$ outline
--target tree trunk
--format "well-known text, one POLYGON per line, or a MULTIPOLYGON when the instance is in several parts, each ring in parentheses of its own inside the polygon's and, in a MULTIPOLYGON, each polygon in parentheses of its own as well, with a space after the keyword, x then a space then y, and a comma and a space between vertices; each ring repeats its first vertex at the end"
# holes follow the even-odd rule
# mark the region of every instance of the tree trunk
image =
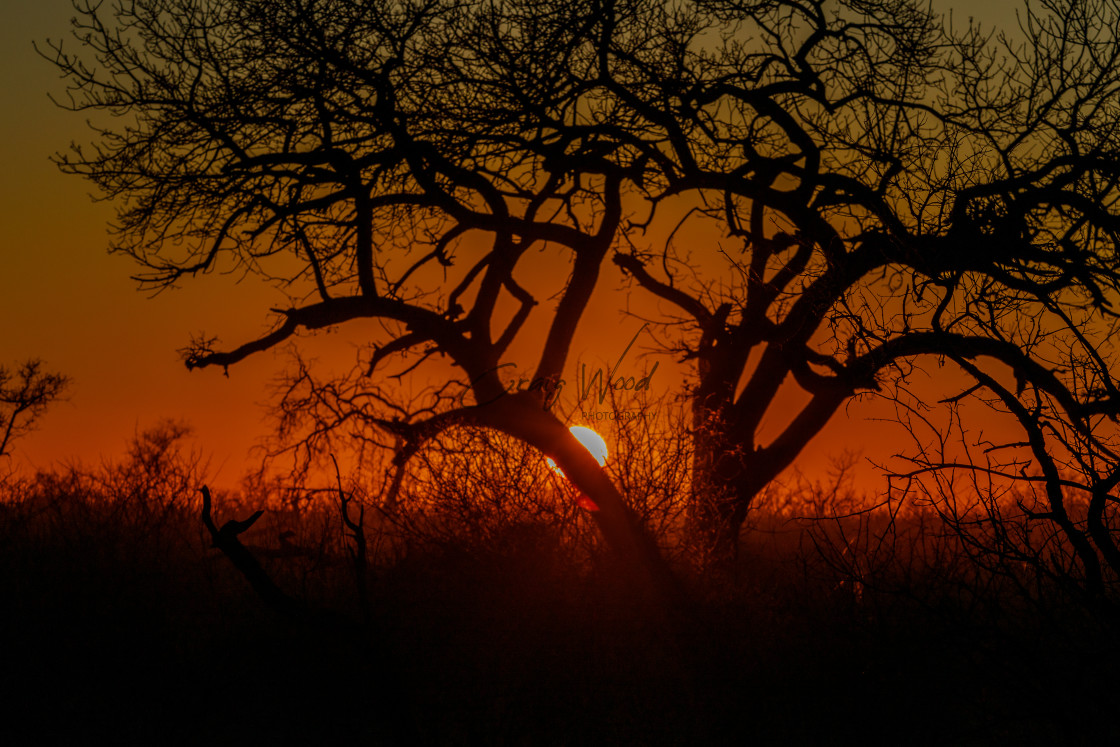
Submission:
POLYGON ((523 440, 554 459, 567 478, 597 506, 592 515, 606 542, 620 561, 624 572, 632 581, 639 597, 660 604, 674 604, 680 601, 681 593, 677 580, 652 539, 626 504, 621 494, 595 459, 558 419, 542 407, 540 400, 528 391, 501 397, 478 410, 478 422, 523 440))
POLYGON ((688 515, 688 535, 701 567, 728 564, 736 558, 741 529, 753 500, 765 485, 759 478, 757 465, 752 465, 753 447, 749 444, 737 443, 732 433, 732 423, 720 412, 725 408, 703 408, 697 405, 694 409, 694 438, 691 494, 688 515))
POLYGON ((743 496, 740 485, 742 466, 735 454, 724 451, 712 444, 698 442, 694 447, 691 494, 688 516, 690 541, 697 553, 697 560, 704 566, 732 561, 737 553, 739 536, 752 496, 743 496))

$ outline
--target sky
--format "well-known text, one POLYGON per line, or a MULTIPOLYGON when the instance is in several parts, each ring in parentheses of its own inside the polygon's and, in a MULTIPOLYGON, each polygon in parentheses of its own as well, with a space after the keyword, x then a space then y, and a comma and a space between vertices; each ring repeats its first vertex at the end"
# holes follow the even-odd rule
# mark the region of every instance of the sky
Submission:
MULTIPOLYGON (((253 448, 268 431, 264 419, 269 385, 284 363, 279 354, 258 354, 232 368, 227 379, 217 370, 187 372, 177 351, 196 333, 218 334, 228 343, 257 337, 271 327, 267 308, 284 304, 284 295, 252 280, 214 274, 189 281, 182 288, 153 297, 141 293, 129 276, 137 270, 127 258, 107 255, 107 226, 113 219, 113 206, 93 200, 85 180, 60 173, 48 157, 75 141, 89 141, 82 116, 55 107, 47 93, 63 90, 54 68, 35 53, 31 42, 66 37, 72 12, 69 0, 6 0, 0 7, 0 146, 7 177, 0 181, 0 364, 11 366, 29 358, 42 358, 50 369, 68 375, 73 381, 66 401, 55 404, 40 422, 39 430, 14 445, 16 464, 32 471, 75 460, 90 464, 121 455, 129 438, 163 418, 183 419, 193 427, 195 444, 212 458, 211 480, 232 486, 255 459, 253 448)), ((609 288, 598 294, 590 319, 604 319, 594 337, 583 336, 579 354, 590 360, 613 359, 641 325, 634 319, 618 319, 619 299, 609 288)), ((935 3, 942 8, 958 7, 955 17, 973 16, 986 25, 1013 22, 1015 3, 976 0, 968 3, 935 3)), ((820 464, 832 453, 853 445, 849 423, 838 417, 807 453, 806 460, 820 464)), ((309 345, 313 355, 324 355, 345 367, 355 354, 349 344, 320 340, 309 345)))
POLYGON ((31 357, 43 358, 50 369, 68 375, 73 381, 67 401, 52 406, 36 432, 15 445, 17 460, 36 470, 73 458, 89 463, 120 454, 131 435, 165 417, 189 421, 217 466, 229 462, 221 477, 234 479, 254 440, 264 382, 270 374, 268 355, 248 362, 227 379, 216 372, 189 375, 177 352, 195 331, 221 329, 223 336, 257 335, 268 322, 261 313, 241 314, 241 310, 276 305, 277 294, 249 283, 237 288, 231 277, 210 277, 154 299, 137 291, 130 259, 107 255, 107 225, 114 219, 112 205, 92 200, 90 185, 80 178, 61 174, 49 157, 75 140, 88 140, 83 116, 57 108, 47 96, 62 89, 55 70, 34 52, 32 41, 65 36, 72 12, 69 2, 15 0, 4 3, 2 13, 0 139, 7 176, 0 184, 4 228, 0 242, 0 361, 9 366, 31 357))

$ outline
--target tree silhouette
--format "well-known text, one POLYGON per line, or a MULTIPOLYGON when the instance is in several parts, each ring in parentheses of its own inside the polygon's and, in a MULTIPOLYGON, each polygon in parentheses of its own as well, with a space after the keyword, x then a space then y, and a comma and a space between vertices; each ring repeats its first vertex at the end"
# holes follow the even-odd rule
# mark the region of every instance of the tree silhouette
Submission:
POLYGON ((1118 84, 1117 3, 1104 0, 1048 0, 1024 11, 1022 41, 994 38, 973 26, 955 32, 918 0, 706 0, 670 5, 652 0, 371 2, 138 0, 105 17, 97 6, 81 6, 75 32, 84 52, 50 51, 72 86, 69 107, 117 114, 93 148, 62 156, 62 169, 87 176, 122 204, 114 248, 141 262, 141 282, 156 289, 220 267, 240 267, 293 289, 272 333, 229 349, 198 339, 185 354, 188 367, 228 366, 308 331, 367 317, 382 323, 363 396, 404 451, 456 423, 496 428, 544 450, 601 509, 595 516, 610 542, 648 567, 658 563, 616 488, 546 407, 548 389, 561 378, 577 327, 609 255, 642 291, 677 309, 682 331, 673 345, 696 366, 691 396, 694 440, 692 517, 698 538, 720 557, 732 552, 750 504, 844 404, 865 391, 900 391, 921 359, 952 361, 984 391, 1011 391, 1004 412, 1045 397, 1074 432, 1086 437, 1120 406, 1108 356, 1117 276, 1118 84), (566 265, 529 387, 510 395, 499 368, 549 287, 527 271, 540 249, 566 265), (453 386, 432 389, 428 403, 394 416, 391 392, 372 379, 393 357, 414 370, 436 355, 448 358, 469 380, 470 403, 453 386), (787 381, 801 388, 805 404, 767 444, 760 429, 787 381), (687 220, 703 221, 724 237, 685 255, 678 248, 687 220), (668 239, 656 227, 677 222, 668 239))
MULTIPOLYGON (((664 135, 648 152, 664 181, 663 197, 696 193, 698 214, 719 225, 728 237, 722 265, 680 254, 672 242, 617 253, 615 260, 639 286, 675 307, 687 327, 676 348, 697 367, 691 398, 696 439, 694 521, 708 547, 721 555, 731 552, 753 498, 788 466, 838 409, 862 392, 885 391, 897 396, 922 360, 953 361, 976 384, 960 396, 996 393, 1002 412, 1015 414, 1045 472, 1050 448, 1066 449, 1073 434, 1092 442, 1098 470, 1116 470, 1097 423, 1120 412, 1109 337, 1115 325, 1120 151, 1116 146, 1120 47, 1114 33, 1120 14, 1116 2, 1057 0, 1028 7, 1021 18, 1023 39, 949 28, 923 3, 895 1, 843 3, 702 3, 687 22, 667 11, 647 18, 650 42, 625 62, 630 81, 614 79, 622 97, 664 135), (799 387, 805 404, 765 443, 759 434, 785 382, 799 387), (1069 429, 1046 447, 1027 414, 1045 399, 1069 429)), ((1115 555, 1103 525, 1075 528, 1056 500, 1045 517, 1063 526, 1092 576, 1097 550, 1115 555)))
POLYGON ((59 159, 63 169, 92 179, 108 198, 122 200, 113 250, 129 254, 145 268, 139 279, 147 287, 164 288, 227 261, 301 292, 270 334, 225 351, 206 338, 186 350, 187 367, 229 366, 297 334, 361 318, 381 320, 384 332, 368 363, 371 375, 392 356, 445 356, 466 375, 475 405, 459 391, 440 388, 418 416, 384 420, 409 448, 452 424, 491 426, 524 440, 552 456, 599 508, 594 517, 611 544, 649 575, 665 576, 653 547, 598 464, 544 406, 543 390, 560 378, 574 333, 622 220, 622 182, 639 178, 641 167, 618 164, 592 130, 577 125, 557 131, 539 120, 541 114, 577 119, 585 107, 567 69, 598 64, 585 53, 601 17, 589 7, 565 4, 321 3, 287 0, 240 3, 141 0, 106 15, 98 5, 80 5, 74 32, 84 51, 73 56, 57 44, 48 55, 67 75, 73 109, 108 111, 122 118, 100 131, 92 151, 77 148, 59 159), (509 393, 499 365, 539 299, 516 276, 532 249, 544 246, 563 255, 569 264, 528 390, 509 393))
POLYGON ((69 379, 62 375, 44 371, 42 360, 30 359, 12 370, 0 365, 0 457, 10 456, 13 441, 34 430, 36 422, 45 412, 49 405, 63 395, 69 384, 69 379))

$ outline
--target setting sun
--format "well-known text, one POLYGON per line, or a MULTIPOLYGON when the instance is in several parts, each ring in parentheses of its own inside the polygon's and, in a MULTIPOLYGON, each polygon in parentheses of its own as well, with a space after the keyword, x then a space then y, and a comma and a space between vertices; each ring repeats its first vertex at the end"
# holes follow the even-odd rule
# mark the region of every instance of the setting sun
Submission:
POLYGON ((608 456, 608 450, 606 442, 597 432, 590 428, 582 426, 573 426, 569 430, 585 447, 594 456, 601 466, 605 465, 606 460, 608 456))
MULTIPOLYGON (((608 454, 608 449, 605 440, 593 429, 583 426, 573 426, 568 429, 598 462, 601 467, 605 465, 608 454)), ((551 457, 545 459, 550 467, 560 476, 564 476, 563 472, 551 457)))

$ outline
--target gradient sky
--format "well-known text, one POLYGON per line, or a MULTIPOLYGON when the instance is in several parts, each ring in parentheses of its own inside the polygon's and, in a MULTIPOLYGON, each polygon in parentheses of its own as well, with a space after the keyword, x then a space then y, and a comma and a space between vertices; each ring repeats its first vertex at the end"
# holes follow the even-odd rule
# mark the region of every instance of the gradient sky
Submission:
MULTIPOLYGON (((74 379, 68 401, 55 405, 42 420, 40 430, 14 445, 17 464, 34 470, 74 458, 89 463, 120 455, 129 437, 166 416, 186 420, 194 427, 196 444, 212 457, 214 482, 231 486, 251 462, 250 449, 266 431, 262 421, 269 380, 282 366, 282 358, 266 352, 232 368, 228 379, 212 369, 188 374, 177 352, 197 332, 219 335, 227 344, 254 337, 269 329, 268 307, 283 304, 284 296, 249 279, 237 286, 230 276, 206 276, 186 283, 182 289, 149 299, 128 278, 135 268, 126 258, 107 256, 106 227, 114 215, 111 206, 90 200, 90 185, 80 178, 61 174, 47 158, 73 140, 88 141, 82 117, 53 106, 46 93, 62 91, 55 69, 32 50, 32 41, 65 37, 72 11, 68 0, 5 0, 0 11, 0 76, 0 146, 7 177, 0 182, 3 230, 0 234, 0 363, 11 365, 31 357, 42 357, 50 368, 74 379)), ((612 359, 641 325, 636 320, 617 320, 624 300, 608 286, 598 294, 591 318, 603 316, 619 339, 584 338, 582 352, 588 359, 612 359)), ((1013 23, 1015 3, 992 0, 934 3, 941 8, 957 7, 956 19, 973 16, 985 24, 1013 23)), ((851 436, 853 426, 838 418, 814 445, 806 461, 816 463, 844 446, 861 446, 851 436)), ((329 340, 312 348, 341 364, 352 359, 352 351, 329 340)), ((883 439, 860 426, 869 447, 883 439)))

